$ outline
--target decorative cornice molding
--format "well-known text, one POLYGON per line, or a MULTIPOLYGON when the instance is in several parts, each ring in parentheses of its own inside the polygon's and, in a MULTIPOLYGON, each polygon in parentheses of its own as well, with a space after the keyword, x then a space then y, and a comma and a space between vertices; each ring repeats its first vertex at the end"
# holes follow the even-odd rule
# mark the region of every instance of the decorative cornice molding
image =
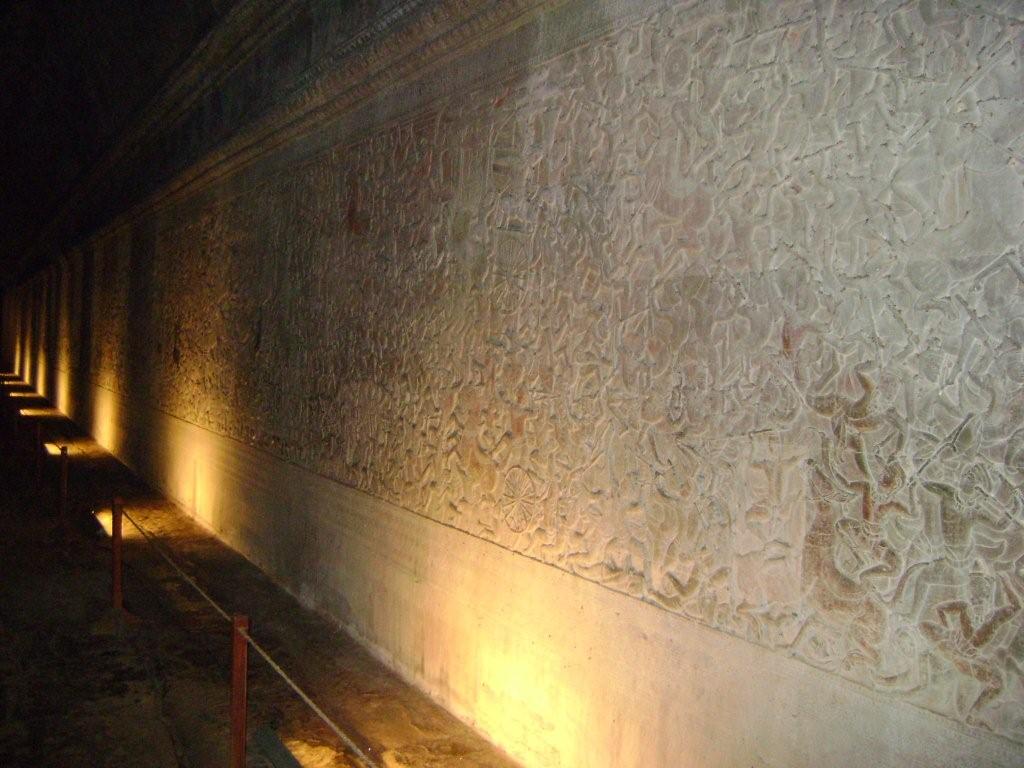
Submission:
POLYGON ((38 238, 39 250, 59 248, 61 243, 54 241, 64 229, 74 226, 74 216, 99 183, 138 153, 139 149, 156 141, 172 127, 178 125, 201 99, 224 82, 225 78, 280 29, 303 0, 240 0, 215 27, 211 29, 195 49, 168 79, 163 88, 135 118, 112 146, 75 186, 38 238))
MULTIPOLYGON (((387 90, 420 77, 529 21, 539 12, 565 4, 565 0, 399 0, 320 57, 289 86, 282 102, 198 159, 140 201, 98 225, 93 235, 118 227, 237 170, 286 143, 295 140, 387 90)), ((219 88, 233 71, 272 40, 309 0, 242 0, 203 42, 169 81, 167 86, 72 193, 39 240, 40 250, 52 254, 63 249, 61 238, 82 224, 74 218, 82 203, 115 174, 127 174, 142 149, 156 145, 182 122, 205 95, 219 88)))

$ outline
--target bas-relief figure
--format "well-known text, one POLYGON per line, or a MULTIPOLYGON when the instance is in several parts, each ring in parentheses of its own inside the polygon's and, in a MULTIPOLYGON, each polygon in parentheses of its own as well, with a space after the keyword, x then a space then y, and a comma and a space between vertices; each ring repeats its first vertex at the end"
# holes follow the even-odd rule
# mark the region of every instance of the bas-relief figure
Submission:
MULTIPOLYGON (((125 327, 147 327, 152 342, 132 351, 134 369, 153 371, 147 396, 155 406, 221 433, 250 442, 398 505, 953 718, 1024 741, 1024 173, 1021 7, 1010 3, 714 3, 672 8, 529 69, 511 81, 451 99, 240 194, 158 214, 144 301, 131 317, 96 315, 95 377, 123 387, 125 327)), ((131 306, 125 274, 137 232, 123 230, 96 244, 99 307, 131 306)))

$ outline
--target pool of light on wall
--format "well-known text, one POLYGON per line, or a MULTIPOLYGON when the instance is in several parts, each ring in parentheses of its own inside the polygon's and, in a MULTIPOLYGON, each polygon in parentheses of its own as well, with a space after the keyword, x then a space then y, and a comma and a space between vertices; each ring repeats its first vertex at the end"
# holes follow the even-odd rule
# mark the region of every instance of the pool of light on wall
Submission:
POLYGON ((57 408, 66 413, 71 413, 70 402, 70 373, 67 367, 58 366, 56 370, 56 397, 55 404, 57 408))
MULTIPOLYGON (((458 714, 525 765, 585 765, 589 762, 587 729, 592 717, 591 698, 607 692, 582 670, 577 650, 600 645, 599 626, 578 622, 578 614, 559 601, 551 601, 550 584, 545 580, 518 579, 511 613, 532 616, 529 628, 485 617, 495 580, 486 567, 469 571, 464 579, 423 597, 424 621, 431 625, 428 634, 436 637, 437 647, 426 655, 433 657, 437 667, 420 671, 425 677, 462 678, 450 687, 473 692, 471 697, 450 703, 458 714), (544 713, 551 719, 543 726, 532 713, 544 713), (558 722, 558 729, 549 727, 551 722, 558 722)), ((426 575, 425 583, 441 583, 445 578, 439 561, 432 561, 428 569, 439 567, 438 577, 426 575)))
POLYGON ((217 505, 217 489, 219 484, 215 475, 211 441, 203 435, 186 430, 173 429, 166 437, 167 445, 171 448, 167 470, 168 489, 171 496, 184 506, 196 520, 216 530, 217 524, 215 513, 217 505))
POLYGON ((47 381, 47 374, 48 374, 45 357, 44 355, 40 354, 36 361, 35 372, 35 387, 37 391, 41 393, 46 391, 47 381))
MULTIPOLYGON (((505 749, 520 756, 546 752, 550 764, 585 765, 586 759, 579 751, 581 741, 578 737, 579 719, 586 710, 578 685, 583 681, 568 679, 563 674, 555 675, 545 674, 539 666, 540 660, 555 654, 553 649, 545 649, 546 653, 538 653, 536 648, 524 648, 522 642, 481 644, 476 661, 480 682, 475 703, 474 721, 496 743, 503 745, 505 749), (542 746, 538 745, 533 724, 526 719, 510 716, 511 711, 562 713, 559 731, 546 734, 542 746)), ((538 596, 538 605, 544 604, 544 596, 538 596)), ((552 610, 562 610, 561 606, 551 605, 552 610)))
POLYGON ((98 385, 94 390, 91 431, 98 444, 113 454, 118 455, 119 443, 120 436, 118 426, 118 410, 116 396, 111 390, 98 385))

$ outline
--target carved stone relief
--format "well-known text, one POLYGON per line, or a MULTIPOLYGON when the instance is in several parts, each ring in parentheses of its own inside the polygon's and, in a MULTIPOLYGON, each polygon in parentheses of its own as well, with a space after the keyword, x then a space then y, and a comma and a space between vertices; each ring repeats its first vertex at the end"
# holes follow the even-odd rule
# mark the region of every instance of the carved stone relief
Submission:
POLYGON ((96 244, 99 295, 93 370, 100 382, 125 388, 124 333, 143 322, 153 335, 144 353, 152 404, 190 421, 255 445, 446 524, 956 719, 1024 741, 1024 226, 1024 88, 1021 75, 1022 22, 1013 3, 786 3, 710 4, 665 11, 537 66, 511 82, 451 100, 230 199, 160 213, 144 303, 131 304, 126 277, 132 231, 96 244))

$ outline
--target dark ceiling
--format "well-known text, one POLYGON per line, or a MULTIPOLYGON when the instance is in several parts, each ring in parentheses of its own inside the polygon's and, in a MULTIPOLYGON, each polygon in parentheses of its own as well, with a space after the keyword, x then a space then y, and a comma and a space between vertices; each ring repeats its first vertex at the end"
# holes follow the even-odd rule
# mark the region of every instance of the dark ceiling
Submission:
POLYGON ((76 180, 94 164, 133 117, 151 99, 179 63, 183 61, 234 0, 9 0, 0 3, 0 222, 0 284, 12 281, 31 265, 25 258, 36 235, 76 180))

